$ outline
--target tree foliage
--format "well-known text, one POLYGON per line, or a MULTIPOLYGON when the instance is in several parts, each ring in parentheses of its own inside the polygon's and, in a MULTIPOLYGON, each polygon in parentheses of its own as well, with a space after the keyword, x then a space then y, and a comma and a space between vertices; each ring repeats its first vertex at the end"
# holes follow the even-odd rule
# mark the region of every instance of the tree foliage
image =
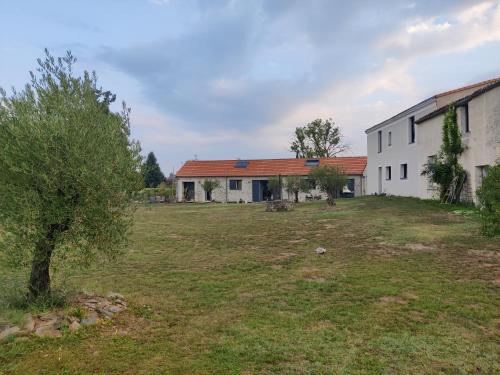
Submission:
POLYGON ((267 189, 271 192, 272 196, 272 199, 275 200, 281 199, 282 182, 280 176, 272 176, 268 178, 267 187, 267 189))
POLYGON ((284 177, 284 186, 287 193, 293 195, 295 203, 298 203, 298 193, 302 192, 306 193, 310 191, 310 181, 302 176, 294 176, 292 175, 284 177))
POLYGON ((112 113, 108 107, 115 99, 114 95, 98 87, 95 73, 84 72, 82 77, 74 77, 72 69, 76 60, 69 51, 65 57, 55 59, 46 51, 45 59, 39 59, 37 73, 31 72, 31 82, 20 92, 14 91, 9 97, 3 89, 0 99, 0 142, 2 149, 0 156, 0 226, 4 232, 0 239, 0 251, 4 252, 15 266, 30 265, 29 296, 33 298, 50 295, 50 263, 56 257, 66 264, 87 264, 98 256, 115 257, 124 243, 131 220, 130 194, 141 186, 139 170, 141 161, 139 143, 130 140, 129 110, 124 104, 122 113, 112 113))
POLYGON ((220 183, 219 180, 213 179, 205 179, 202 184, 201 184, 205 192, 210 195, 212 194, 212 192, 220 187, 220 183))
POLYGON ((481 206, 482 230, 483 234, 487 236, 492 237, 500 233, 500 165, 496 164, 495 166, 488 168, 488 174, 484 179, 481 186, 477 191, 477 195, 479 199, 481 206))
POLYGON ((439 154, 432 160, 425 164, 422 174, 427 176, 431 181, 439 186, 440 200, 444 203, 456 203, 459 201, 466 175, 465 171, 459 162, 459 158, 464 150, 461 140, 460 130, 457 121, 457 116, 455 106, 450 106, 447 111, 444 118, 442 130, 442 144, 439 154))
POLYGON ((145 162, 142 168, 144 180, 144 186, 147 188, 155 188, 159 186, 165 179, 165 177, 161 170, 161 169, 153 152, 150 152, 147 157, 145 162))
POLYGON ((347 182, 348 178, 339 167, 331 166, 324 166, 320 167, 314 168, 309 172, 309 178, 315 181, 320 190, 327 194, 328 198, 327 201, 330 206, 335 205, 335 200, 347 182))
POLYGON ((297 158, 309 158, 332 157, 347 150, 348 146, 343 143, 343 137, 340 128, 334 123, 332 119, 323 120, 321 119, 317 119, 302 127, 297 127, 295 131, 295 136, 291 145, 290 150, 295 153, 297 158))

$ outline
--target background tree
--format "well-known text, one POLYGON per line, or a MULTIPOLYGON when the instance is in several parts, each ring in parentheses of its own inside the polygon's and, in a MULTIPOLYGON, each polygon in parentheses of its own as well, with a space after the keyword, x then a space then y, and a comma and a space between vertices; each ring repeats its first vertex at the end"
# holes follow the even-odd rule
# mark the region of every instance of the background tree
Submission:
POLYGON ((444 203, 457 203, 460 199, 461 192, 466 178, 466 174, 463 168, 459 163, 459 158, 465 149, 462 145, 460 130, 458 126, 456 110, 455 106, 450 106, 447 111, 444 118, 442 130, 442 143, 440 151, 437 157, 425 164, 421 175, 426 175, 428 179, 439 186, 440 200, 444 203))
POLYGON ((212 179, 205 179, 202 184, 202 186, 207 195, 208 198, 209 196, 211 201, 212 199, 211 200, 212 195, 212 192, 216 189, 220 187, 220 183, 218 180, 212 179))
POLYGON ((161 169, 153 152, 150 152, 147 157, 143 167, 144 186, 148 188, 155 188, 159 186, 161 182, 165 180, 165 177, 161 170, 161 169))
POLYGON ((321 167, 313 168, 309 174, 309 178, 315 181, 320 190, 327 194, 328 198, 327 201, 328 205, 332 206, 335 205, 335 199, 340 193, 347 182, 348 178, 347 177, 340 168, 332 166, 323 166, 321 167))
POLYGON ((296 128, 295 133, 295 137, 292 142, 290 150, 295 153, 297 158, 309 158, 332 157, 347 150, 348 146, 343 143, 343 137, 340 128, 334 123, 332 119, 323 120, 321 119, 316 119, 305 126, 296 128))
POLYGON ((481 206, 482 232, 485 236, 492 237, 500 233, 500 165, 496 164, 495 166, 488 168, 488 174, 484 179, 481 186, 478 190, 477 193, 481 206))
POLYGON ((298 193, 302 192, 306 193, 310 191, 310 185, 309 180, 304 178, 300 176, 285 176, 284 179, 284 183, 285 189, 287 193, 293 195, 295 203, 298 203, 299 199, 298 198, 298 193))
POLYGON ((87 264, 98 256, 115 257, 125 241, 131 218, 130 194, 141 186, 140 169, 140 144, 130 140, 129 110, 124 105, 122 113, 111 113, 109 106, 116 96, 98 87, 95 73, 84 72, 82 77, 73 76, 72 67, 76 60, 69 51, 64 58, 55 59, 46 51, 45 60, 38 59, 38 74, 31 72, 31 81, 24 90, 8 96, 2 89, 0 99, 0 142, 2 149, 0 156, 0 227, 4 230, 0 240, 0 251, 4 252, 15 266, 31 265, 28 289, 30 299, 50 295, 50 264, 56 256, 67 264, 87 264))

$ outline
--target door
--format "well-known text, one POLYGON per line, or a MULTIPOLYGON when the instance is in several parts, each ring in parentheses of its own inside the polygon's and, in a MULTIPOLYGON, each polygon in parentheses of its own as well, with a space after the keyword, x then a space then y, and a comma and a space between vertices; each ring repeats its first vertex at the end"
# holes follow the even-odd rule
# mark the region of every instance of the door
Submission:
POLYGON ((257 202, 261 201, 260 186, 260 181, 258 180, 252 180, 252 200, 253 202, 257 202))
POLYGON ((378 170, 378 193, 381 194, 382 194, 382 167, 379 167, 378 170))
POLYGON ((186 201, 194 201, 195 197, 195 189, 194 182, 183 182, 183 199, 186 201))

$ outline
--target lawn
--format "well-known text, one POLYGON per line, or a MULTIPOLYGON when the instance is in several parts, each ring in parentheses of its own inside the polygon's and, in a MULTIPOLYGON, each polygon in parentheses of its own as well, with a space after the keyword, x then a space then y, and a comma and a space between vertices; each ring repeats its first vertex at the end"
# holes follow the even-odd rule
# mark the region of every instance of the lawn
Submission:
MULTIPOLYGON (((324 202, 299 204, 293 212, 267 213, 262 205, 157 205, 139 208, 127 255, 116 262, 73 274, 65 283, 79 289, 104 293, 111 291, 123 293, 131 305, 112 322, 54 339, 35 339, 0 343, 0 373, 39 374, 150 374, 163 373, 186 374, 266 373, 399 374, 488 374, 499 373, 500 250, 498 240, 488 240, 479 236, 479 222, 475 215, 462 215, 436 203, 402 198, 365 197, 341 200, 335 209, 327 210, 324 202), (325 255, 316 255, 314 249, 320 246, 328 249, 325 255)), ((0 266, 0 283, 17 277, 0 266)), ((0 313, 11 318, 22 312, 0 307, 0 313)))

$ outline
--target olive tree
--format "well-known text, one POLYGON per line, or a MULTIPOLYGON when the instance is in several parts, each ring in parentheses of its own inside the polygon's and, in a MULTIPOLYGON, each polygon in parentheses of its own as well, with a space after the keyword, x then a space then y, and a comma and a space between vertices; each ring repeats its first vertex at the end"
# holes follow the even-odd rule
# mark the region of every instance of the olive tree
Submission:
POLYGON ((298 196, 300 192, 308 193, 310 190, 310 182, 308 179, 298 176, 291 175, 284 178, 284 183, 285 189, 287 193, 293 195, 295 203, 298 203, 299 199, 298 196))
POLYGON ((75 76, 72 69, 76 60, 69 51, 65 57, 55 59, 46 51, 45 59, 39 59, 37 72, 30 72, 31 80, 22 91, 8 95, 2 89, 0 99, 0 142, 2 149, 0 156, 0 227, 3 231, 0 240, 0 250, 6 254, 14 266, 31 266, 28 289, 30 299, 49 296, 51 289, 51 262, 56 256, 65 264, 88 264, 99 256, 114 258, 122 249, 131 220, 130 195, 141 186, 140 166, 141 162, 139 143, 130 140, 129 110, 124 103, 122 113, 113 113, 109 106, 115 99, 114 95, 98 86, 96 74, 85 72, 80 76, 75 76))
POLYGON ((335 200, 340 192, 347 182, 348 178, 339 167, 331 166, 323 166, 312 169, 309 174, 309 178, 315 181, 318 186, 320 190, 326 193, 328 197, 327 201, 330 206, 335 205, 335 200))
POLYGON ((206 196, 207 200, 212 200, 212 192, 220 187, 220 183, 218 180, 214 179, 205 179, 202 184, 202 186, 205 192, 206 192, 206 196))

